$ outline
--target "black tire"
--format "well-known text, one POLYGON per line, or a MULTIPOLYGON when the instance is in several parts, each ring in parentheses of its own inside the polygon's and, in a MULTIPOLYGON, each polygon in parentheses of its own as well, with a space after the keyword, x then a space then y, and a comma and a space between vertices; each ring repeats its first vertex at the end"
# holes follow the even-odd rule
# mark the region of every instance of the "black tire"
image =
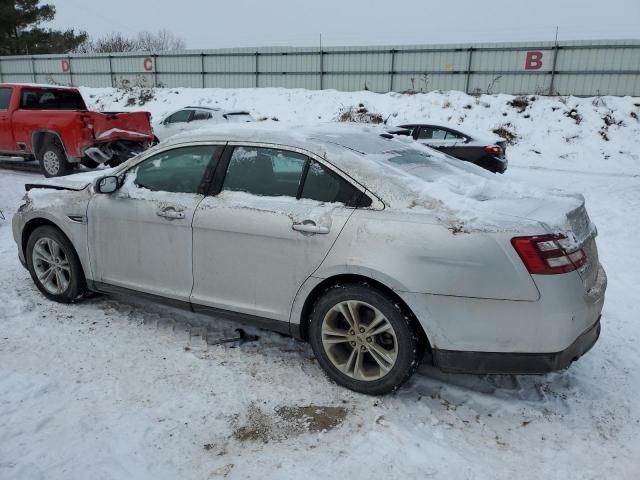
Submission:
POLYGON ((380 395, 393 392, 408 380, 418 367, 424 351, 424 346, 420 336, 415 330, 412 324, 410 312, 405 312, 400 305, 383 292, 363 283, 357 284, 336 285, 328 289, 316 300, 310 316, 309 339, 315 355, 320 365, 331 379, 343 386, 360 393, 372 395, 380 395), (326 315, 336 306, 345 301, 363 302, 373 307, 382 313, 393 329, 397 343, 397 356, 394 364, 387 373, 378 379, 370 380, 359 380, 344 373, 335 366, 324 347, 322 333, 322 325, 326 315))
POLYGON ((73 246, 66 236, 58 229, 49 225, 36 228, 31 234, 27 243, 25 254, 28 269, 35 284, 44 296, 51 300, 61 303, 70 303, 81 299, 87 291, 85 278, 82 267, 76 252, 73 246), (43 284, 36 273, 36 266, 34 265, 33 252, 34 248, 39 241, 45 239, 50 239, 56 242, 64 254, 59 257, 67 259, 70 272, 69 273, 68 287, 58 294, 51 293, 43 284))
POLYGON ((74 170, 74 165, 68 162, 65 151, 57 140, 50 140, 43 146, 39 153, 39 161, 43 174, 47 177, 56 177, 70 174, 74 170))

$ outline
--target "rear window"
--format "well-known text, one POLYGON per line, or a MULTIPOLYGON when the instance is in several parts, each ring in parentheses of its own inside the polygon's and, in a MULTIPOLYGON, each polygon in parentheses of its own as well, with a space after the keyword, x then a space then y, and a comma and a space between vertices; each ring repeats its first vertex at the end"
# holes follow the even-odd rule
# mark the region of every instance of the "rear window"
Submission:
POLYGON ((86 106, 79 92, 74 90, 56 89, 23 89, 20 101, 20 109, 27 109, 62 110, 86 110, 86 106))
POLYGON ((8 110, 12 90, 11 88, 3 87, 4 88, 0 88, 0 110, 8 110))
POLYGON ((238 123, 247 122, 251 122, 255 119, 247 112, 230 112, 232 113, 227 113, 222 116, 230 122, 238 123))

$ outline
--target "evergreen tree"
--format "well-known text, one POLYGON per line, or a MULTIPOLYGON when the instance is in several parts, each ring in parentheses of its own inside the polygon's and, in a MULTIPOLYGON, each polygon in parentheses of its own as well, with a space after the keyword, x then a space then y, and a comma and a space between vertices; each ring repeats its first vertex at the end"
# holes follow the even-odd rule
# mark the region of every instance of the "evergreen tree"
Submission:
POLYGON ((44 54, 49 53, 67 53, 76 49, 87 37, 86 32, 80 31, 76 33, 73 29, 62 31, 41 27, 42 24, 53 20, 55 13, 54 5, 44 4, 40 5, 40 0, 0 0, 0 55, 44 54))

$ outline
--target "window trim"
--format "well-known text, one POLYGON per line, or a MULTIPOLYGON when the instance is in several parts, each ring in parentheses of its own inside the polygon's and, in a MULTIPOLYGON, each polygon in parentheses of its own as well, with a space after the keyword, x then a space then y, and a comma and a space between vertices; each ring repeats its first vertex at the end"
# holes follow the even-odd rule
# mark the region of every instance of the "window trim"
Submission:
POLYGON ((293 152, 306 156, 308 159, 303 170, 303 176, 299 186, 298 193, 296 199, 299 199, 306 180, 306 174, 308 170, 310 162, 309 160, 317 162, 341 178, 370 199, 372 203, 367 207, 355 207, 345 206, 345 208, 377 210, 383 210, 386 206, 376 195, 340 169, 315 153, 306 150, 298 147, 273 143, 237 141, 228 141, 218 163, 214 175, 214 177, 205 195, 212 196, 220 195, 233 150, 237 147, 249 147, 275 149, 293 152))
MULTIPOLYGON (((191 142, 179 144, 168 145, 158 149, 153 148, 136 158, 136 162, 114 173, 121 181, 141 164, 155 156, 169 151, 183 148, 204 146, 221 147, 217 156, 215 149, 210 159, 201 179, 196 195, 206 195, 214 178, 219 165, 220 165, 225 152, 227 142, 215 141, 207 141, 203 142, 191 142)), ((180 193, 187 195, 195 195, 192 193, 180 193)))
POLYGON ((191 108, 183 108, 178 110, 177 110, 167 116, 163 122, 166 126, 182 123, 189 123, 191 120, 194 114, 195 110, 191 108), (183 122, 169 122, 169 119, 174 115, 183 111, 190 111, 189 116, 187 120, 183 122))
POLYGON ((4 86, 0 87, 3 90, 8 90, 9 92, 8 100, 6 109, 0 107, 0 111, 6 112, 10 110, 12 98, 13 96, 13 87, 9 86, 4 86))

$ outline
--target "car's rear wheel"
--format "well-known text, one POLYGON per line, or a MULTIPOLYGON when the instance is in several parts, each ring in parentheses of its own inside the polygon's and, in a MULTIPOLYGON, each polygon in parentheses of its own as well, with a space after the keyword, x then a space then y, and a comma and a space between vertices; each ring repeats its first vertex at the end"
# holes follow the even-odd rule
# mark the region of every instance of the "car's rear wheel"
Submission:
POLYGON ((58 141, 53 140, 46 143, 40 152, 39 158, 42 171, 46 177, 54 177, 68 175, 73 171, 73 165, 67 161, 67 158, 63 148, 58 141))
POLYGON ((316 302, 311 314, 309 334, 311 344, 318 361, 329 376, 338 383, 360 393, 376 395, 388 393, 398 388, 412 375, 419 363, 421 355, 420 338, 413 328, 408 314, 387 295, 364 284, 349 284, 328 289, 316 302))
POLYGON ((30 236, 27 243, 26 252, 27 266, 34 282, 39 290, 49 299, 63 303, 70 303, 82 297, 86 290, 86 282, 80 262, 73 246, 64 234, 52 226, 42 226, 35 229, 30 236))

